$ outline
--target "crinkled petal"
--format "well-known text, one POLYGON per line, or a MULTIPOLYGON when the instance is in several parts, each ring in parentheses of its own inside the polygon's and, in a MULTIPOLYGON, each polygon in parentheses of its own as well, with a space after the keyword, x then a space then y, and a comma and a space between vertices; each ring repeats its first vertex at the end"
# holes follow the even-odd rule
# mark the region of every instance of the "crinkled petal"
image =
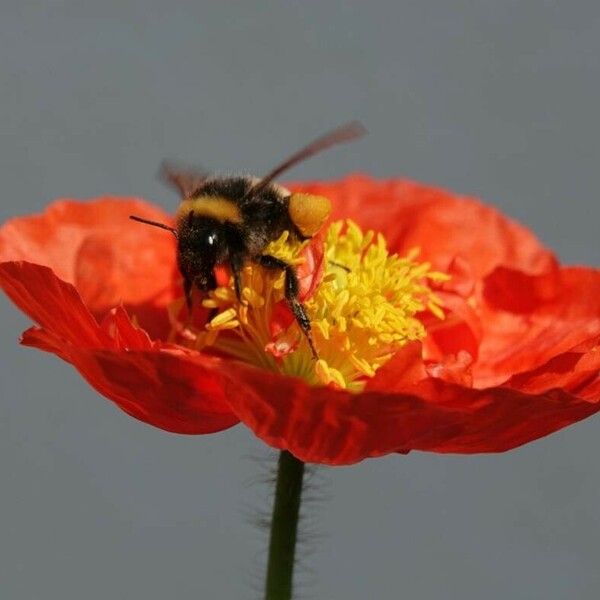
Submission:
POLYGON ((100 348, 109 346, 111 342, 84 304, 77 290, 57 277, 50 268, 22 261, 0 263, 0 286, 16 306, 44 329, 72 345, 89 348, 100 348))
POLYGON ((421 248, 421 258, 431 262, 436 269, 446 269, 459 256, 468 263, 475 279, 490 273, 498 264, 529 273, 541 273, 552 269, 556 263, 553 254, 545 248, 529 230, 490 207, 473 198, 458 196, 439 188, 402 179, 378 181, 363 175, 353 175, 339 181, 299 183, 288 186, 293 190, 323 195, 333 202, 333 219, 351 218, 364 228, 383 232, 392 251, 402 254, 415 247, 421 248))
POLYGON ((432 380, 422 383, 414 392, 426 403, 460 416, 461 424, 455 435, 417 445, 413 449, 445 453, 469 454, 507 451, 559 430, 600 411, 600 403, 587 401, 561 389, 549 389, 539 393, 525 393, 503 386, 479 390, 467 388, 440 380, 432 380))
POLYGON ((508 387, 528 393, 542 393, 548 390, 560 389, 592 403, 600 402, 600 333, 575 346, 567 351, 554 356, 544 364, 530 371, 513 375, 505 385, 508 387))
MULTIPOLYGON (((73 365, 94 388, 129 414, 156 427, 178 433, 210 433, 230 427, 239 421, 231 411, 224 395, 225 366, 223 362, 175 347, 152 342, 146 333, 132 323, 124 309, 120 306, 109 312, 101 327, 87 309, 74 286, 59 279, 50 268, 20 261, 0 263, 0 285, 15 304, 39 324, 23 334, 22 343, 53 353, 73 365)), ((229 389, 237 389, 234 384, 228 383, 229 389)))
POLYGON ((323 277, 325 265, 325 252, 324 241, 321 235, 314 236, 300 254, 304 262, 299 265, 296 269, 296 274, 298 278, 299 290, 298 297, 301 301, 305 301, 314 294, 323 277))
POLYGON ((537 276, 530 276, 507 268, 498 268, 484 281, 483 298, 477 309, 482 330, 477 363, 473 364, 474 386, 485 387, 504 382, 512 375, 537 368, 556 356, 600 333, 600 270, 584 268, 564 268, 553 273, 537 276))
POLYGON ((414 379, 414 384, 404 383, 401 378, 394 379, 391 370, 377 382, 376 389, 390 393, 399 392, 415 394, 427 402, 445 409, 460 410, 463 414, 463 421, 459 435, 430 446, 415 446, 414 449, 442 452, 468 453, 505 451, 563 428, 600 410, 600 333, 565 352, 554 356, 536 369, 513 376, 503 385, 478 390, 455 384, 447 378, 414 379))
POLYGON ((117 404, 121 409, 141 421, 170 432, 184 434, 206 434, 224 430, 238 423, 238 419, 231 411, 225 395, 226 388, 236 394, 244 394, 242 386, 229 382, 225 385, 225 376, 220 372, 218 363, 197 355, 182 352, 154 351, 137 351, 121 352, 99 350, 88 352, 84 351, 73 357, 73 364, 96 390, 117 404))
POLYGON ((148 334, 144 329, 138 327, 132 322, 123 306, 118 306, 113 309, 106 315, 101 324, 101 328, 108 334, 112 341, 112 344, 115 349, 128 350, 151 350, 158 346, 158 344, 153 343, 148 334))
POLYGON ((241 366, 237 373, 253 391, 242 396, 228 395, 233 411, 264 442, 276 448, 287 449, 303 461, 336 465, 347 464, 393 452, 406 452, 413 450, 466 454, 505 451, 549 434, 597 412, 600 408, 598 389, 598 364, 592 363, 588 356, 585 377, 588 387, 569 390, 533 385, 534 374, 529 382, 529 392, 525 380, 521 381, 522 390, 515 387, 501 386, 479 390, 431 377, 418 381, 420 373, 414 369, 414 384, 390 380, 387 391, 370 390, 355 394, 329 388, 312 388, 299 379, 288 378, 241 366))
POLYGON ((87 306, 95 316, 100 317, 109 309, 121 303, 127 306, 156 338, 165 334, 167 325, 164 306, 174 298, 175 264, 175 240, 170 233, 132 221, 128 218, 131 214, 168 224, 172 219, 159 209, 140 199, 130 198, 105 197, 91 201, 59 200, 52 203, 43 214, 13 218, 0 227, 0 262, 23 260, 48 266, 63 280, 75 285, 87 306))
POLYGON ((442 410, 414 395, 393 396, 372 392, 359 394, 323 387, 311 387, 302 380, 279 375, 238 364, 235 369, 249 389, 245 395, 227 394, 230 405, 239 419, 267 444, 278 449, 287 449, 302 461, 334 465, 351 464, 369 457, 379 456, 400 450, 434 443, 439 439, 446 439, 458 433, 461 425, 460 415, 442 410))

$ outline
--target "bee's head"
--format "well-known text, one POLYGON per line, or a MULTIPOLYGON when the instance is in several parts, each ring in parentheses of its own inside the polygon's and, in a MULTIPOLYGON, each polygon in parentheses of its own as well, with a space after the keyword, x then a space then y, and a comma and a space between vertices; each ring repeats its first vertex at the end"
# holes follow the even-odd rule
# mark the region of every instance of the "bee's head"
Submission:
POLYGON ((226 236, 222 224, 213 219, 205 218, 192 218, 181 221, 178 231, 178 260, 179 268, 184 278, 194 283, 199 289, 206 291, 215 288, 214 267, 227 259, 228 251, 226 236))
POLYGON ((177 240, 177 258, 179 269, 183 277, 189 303, 189 292, 194 285, 204 292, 216 288, 216 280, 214 272, 215 266, 227 261, 229 254, 226 224, 215 219, 195 214, 192 210, 187 213, 180 213, 176 229, 169 225, 135 216, 130 216, 133 220, 170 231, 177 240))

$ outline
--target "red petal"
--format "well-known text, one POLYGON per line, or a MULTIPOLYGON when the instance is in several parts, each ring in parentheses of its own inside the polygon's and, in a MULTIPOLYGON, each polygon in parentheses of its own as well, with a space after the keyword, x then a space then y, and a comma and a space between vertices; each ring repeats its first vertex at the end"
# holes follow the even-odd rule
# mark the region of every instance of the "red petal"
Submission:
POLYGON ((299 301, 305 301, 311 297, 315 292, 323 277, 325 252, 323 237, 320 235, 313 237, 303 250, 300 255, 305 261, 297 267, 296 272, 299 284, 299 301))
POLYGON ((238 394, 244 393, 225 378, 221 372, 224 367, 222 362, 152 342, 144 331, 134 326, 123 308, 117 308, 110 313, 100 327, 83 303, 77 291, 72 285, 60 280, 49 268, 25 262, 0 263, 0 285, 11 299, 42 328, 30 328, 23 336, 23 343, 55 354, 72 364, 92 386, 132 416, 157 427, 179 433, 209 433, 230 427, 238 421, 229 408, 224 390, 228 388, 238 394))
POLYGON ((443 292, 436 293, 443 302, 446 315, 445 319, 441 320, 432 315, 427 315, 422 319, 426 327, 427 336, 423 342, 424 348, 424 357, 428 360, 443 361, 445 356, 466 352, 473 358, 477 358, 482 335, 482 329, 480 317, 475 309, 471 306, 466 299, 454 294, 443 292))
POLYGON ((457 257, 463 258, 470 266, 475 277, 479 278, 490 272, 498 265, 504 265, 530 273, 541 273, 549 270, 556 264, 553 254, 542 246, 532 233, 519 224, 475 199, 455 195, 442 189, 406 180, 377 181, 362 175, 355 175, 339 181, 325 183, 313 182, 289 185, 292 190, 323 195, 329 198, 333 205, 332 219, 351 218, 363 227, 384 233, 392 250, 401 254, 416 246, 422 249, 422 259, 431 261, 435 268, 446 270, 457 257))
POLYGON ((432 380, 423 383, 414 391, 429 405, 435 405, 440 410, 449 410, 460 416, 461 424, 455 435, 428 440, 426 444, 415 445, 413 449, 447 453, 466 453, 503 452, 545 436, 598 412, 600 408, 600 403, 583 400, 561 389, 550 389, 538 394, 528 394, 504 387, 497 387, 481 390, 469 389, 439 380, 432 380))
POLYGON ((600 334, 550 361, 536 370, 514 377, 504 386, 479 390, 466 388, 469 365, 445 365, 443 379, 431 378, 424 370, 418 344, 410 345, 379 371, 364 393, 355 395, 328 388, 311 388, 302 381, 242 367, 237 372, 255 392, 229 399, 233 409, 242 421, 270 446, 287 449, 304 461, 337 465, 351 463, 392 452, 418 450, 448 453, 476 453, 505 451, 557 431, 600 410, 600 334))
POLYGON ((121 306, 113 309, 107 314, 100 327, 109 335, 113 342, 113 347, 124 350, 152 350, 155 346, 148 335, 146 331, 137 327, 133 324, 124 308, 121 306))
POLYGON ((165 334, 166 314, 162 308, 173 299, 173 283, 175 275, 175 239, 167 232, 133 222, 128 218, 131 214, 166 223, 172 220, 163 211, 139 199, 107 197, 87 202, 62 200, 52 203, 43 214, 11 219, 0 228, 0 261, 22 260, 48 266, 63 280, 74 284, 94 315, 101 316, 109 309, 121 303, 129 307, 155 336, 165 334))
POLYGON ((421 342, 412 342, 403 348, 393 356, 391 360, 384 365, 377 371, 375 376, 367 381, 366 386, 366 391, 376 391, 383 392, 387 391, 389 387, 397 384, 400 377, 406 385, 413 385, 429 377, 422 356, 423 352, 421 342))
POLYGON ((36 348, 40 350, 54 354, 69 363, 69 357, 65 354, 64 350, 65 342, 57 336, 39 327, 31 327, 22 334, 21 339, 21 344, 30 347, 36 348))
POLYGON ((385 382, 388 392, 405 392, 418 395, 426 402, 434 404, 441 408, 461 411, 463 421, 460 434, 452 438, 442 439, 430 446, 414 446, 415 449, 443 452, 472 453, 505 451, 563 428, 600 410, 600 334, 564 353, 553 357, 548 362, 534 370, 512 377, 504 386, 475 390, 436 379, 422 380, 413 385, 402 383, 400 379, 394 380, 389 376, 385 382))
POLYGON ((600 402, 600 335, 597 335, 574 347, 562 353, 555 356, 539 367, 528 372, 515 375, 507 382, 506 386, 528 393, 539 393, 558 388, 591 402, 600 402))
POLYGON ((50 268, 26 262, 2 262, 0 266, 0 286, 14 303, 35 322, 69 344, 87 348, 102 348, 110 345, 110 339, 99 327, 96 321, 83 303, 76 289, 57 278, 50 268))
POLYGON ((478 361, 473 367, 474 385, 480 387, 495 385, 507 380, 511 375, 537 368, 555 356, 566 351, 600 333, 600 271, 594 269, 568 268, 538 277, 529 276, 503 268, 497 270, 485 280, 482 305, 478 308, 482 330, 478 361))
POLYGON ((357 394, 321 387, 311 387, 302 380, 278 375, 239 365, 235 370, 249 388, 245 395, 229 395, 228 399, 234 412, 264 442, 278 449, 287 449, 300 459, 309 462, 337 465, 354 463, 368 457, 380 456, 404 448, 412 448, 429 440, 449 437, 459 430, 460 421, 458 417, 426 403, 416 396, 394 397, 373 392, 357 394))
POLYGON ((223 377, 219 372, 220 364, 201 356, 183 353, 155 352, 126 352, 94 351, 77 353, 73 358, 73 364, 92 386, 100 393, 113 401, 123 410, 135 418, 166 431, 184 434, 205 434, 225 430, 239 421, 231 411, 227 402, 226 392, 243 395, 245 391, 223 377))
POLYGON ((235 414, 263 441, 276 448, 287 449, 303 461, 336 465, 353 463, 363 459, 400 451, 418 450, 448 453, 476 453, 505 451, 546 435, 586 417, 600 410, 599 396, 592 403, 562 389, 548 389, 535 393, 527 393, 506 387, 498 387, 482 390, 470 389, 438 379, 429 379, 413 385, 402 384, 383 392, 369 390, 357 395, 328 388, 312 388, 302 381, 241 366, 237 371, 252 390, 244 395, 228 396, 235 414))
POLYGON ((434 378, 442 379, 447 382, 457 384, 468 387, 472 387, 473 380, 472 371, 473 357, 469 352, 463 351, 459 351, 458 353, 445 356, 441 361, 427 364, 427 373, 434 378))

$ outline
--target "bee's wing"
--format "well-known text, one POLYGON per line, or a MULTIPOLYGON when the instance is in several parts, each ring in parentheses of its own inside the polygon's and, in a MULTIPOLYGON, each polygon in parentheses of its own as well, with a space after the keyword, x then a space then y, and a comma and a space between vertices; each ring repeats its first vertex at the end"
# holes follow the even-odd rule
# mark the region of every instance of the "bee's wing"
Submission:
POLYGON ((293 154, 267 174, 248 191, 247 195, 254 195, 264 188, 282 173, 299 163, 316 154, 334 145, 348 142, 361 137, 368 132, 365 128, 359 121, 352 121, 336 128, 316 139, 300 150, 293 154))
POLYGON ((161 165, 159 172, 159 178, 169 185, 177 189, 183 198, 187 198, 192 197, 197 194, 209 176, 209 173, 200 168, 192 168, 180 166, 170 162, 164 161, 161 165))

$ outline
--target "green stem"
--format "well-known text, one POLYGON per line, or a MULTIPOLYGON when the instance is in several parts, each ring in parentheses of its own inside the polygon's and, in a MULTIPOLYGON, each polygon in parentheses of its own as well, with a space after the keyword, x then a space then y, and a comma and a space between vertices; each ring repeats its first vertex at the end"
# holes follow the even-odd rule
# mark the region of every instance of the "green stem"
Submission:
POLYGON ((298 520, 305 464, 286 451, 281 451, 279 458, 274 505, 271 526, 265 594, 265 600, 290 600, 292 596, 292 588, 295 550, 297 535, 298 520))

